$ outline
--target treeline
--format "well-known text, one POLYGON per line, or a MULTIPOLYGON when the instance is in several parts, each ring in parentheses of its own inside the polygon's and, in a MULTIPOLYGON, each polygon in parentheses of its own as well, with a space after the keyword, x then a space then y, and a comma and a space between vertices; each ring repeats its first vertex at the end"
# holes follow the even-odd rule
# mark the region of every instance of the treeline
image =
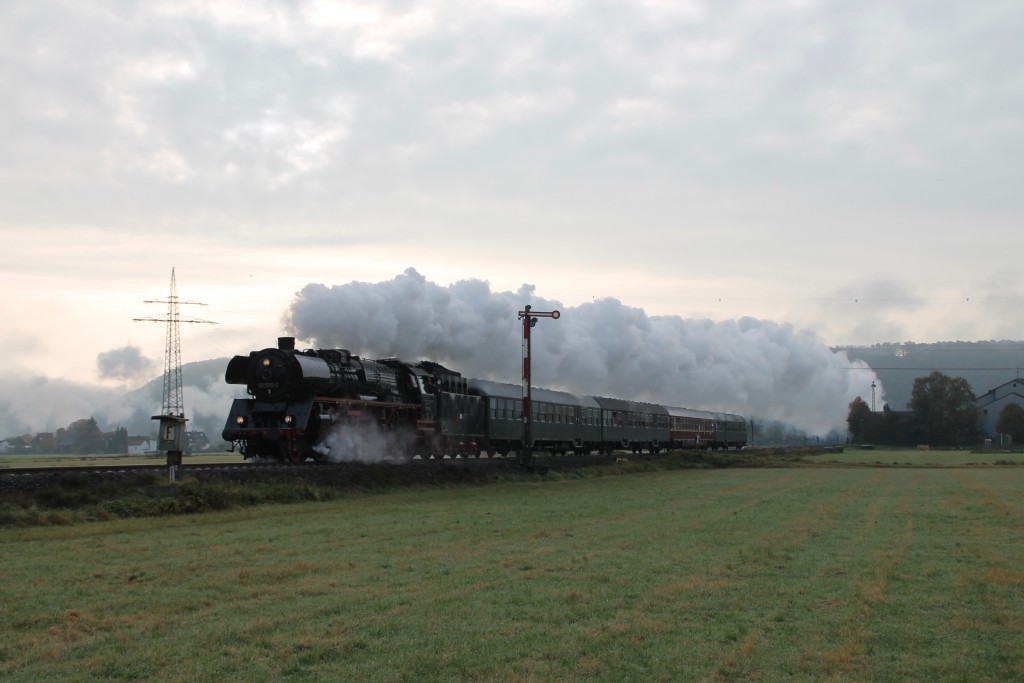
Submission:
MULTIPOLYGON (((928 376, 915 378, 909 403, 910 411, 894 411, 886 410, 881 413, 872 412, 860 396, 850 403, 847 421, 850 437, 853 442, 905 446, 923 445, 954 447, 966 447, 978 444, 982 436, 973 392, 967 380, 961 377, 950 377, 935 370, 928 376)), ((999 433, 1009 435, 1015 443, 1024 443, 1024 408, 1016 404, 1008 404, 998 416, 996 428, 999 433)))
POLYGON ((64 428, 59 428, 54 432, 41 433, 4 439, 4 448, 8 453, 45 454, 61 453, 79 455, 104 454, 123 454, 128 452, 128 432, 126 427, 119 427, 111 432, 105 432, 100 429, 95 419, 91 418, 77 420, 64 428))

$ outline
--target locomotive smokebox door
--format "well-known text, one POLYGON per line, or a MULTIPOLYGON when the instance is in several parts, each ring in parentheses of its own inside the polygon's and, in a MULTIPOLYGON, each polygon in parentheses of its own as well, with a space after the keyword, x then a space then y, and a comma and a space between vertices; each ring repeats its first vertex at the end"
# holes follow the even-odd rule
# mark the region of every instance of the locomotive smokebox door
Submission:
POLYGON ((158 441, 158 450, 170 452, 181 452, 185 450, 186 444, 186 428, 185 424, 187 421, 184 417, 163 415, 161 416, 154 416, 152 419, 160 421, 158 441))

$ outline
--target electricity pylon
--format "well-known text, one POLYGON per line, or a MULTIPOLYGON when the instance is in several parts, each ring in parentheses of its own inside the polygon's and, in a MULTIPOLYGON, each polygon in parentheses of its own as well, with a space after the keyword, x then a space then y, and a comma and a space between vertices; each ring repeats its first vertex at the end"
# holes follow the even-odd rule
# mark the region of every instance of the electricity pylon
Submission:
POLYGON ((182 386, 181 357, 181 348, 179 323, 217 324, 212 321, 197 319, 180 320, 179 305, 193 305, 206 306, 206 304, 190 301, 179 302, 177 292, 175 270, 172 266, 170 293, 166 300, 147 300, 143 303, 167 303, 167 313, 165 318, 150 317, 146 318, 134 318, 135 321, 167 322, 166 345, 164 362, 163 393, 161 415, 184 418, 184 407, 182 386))

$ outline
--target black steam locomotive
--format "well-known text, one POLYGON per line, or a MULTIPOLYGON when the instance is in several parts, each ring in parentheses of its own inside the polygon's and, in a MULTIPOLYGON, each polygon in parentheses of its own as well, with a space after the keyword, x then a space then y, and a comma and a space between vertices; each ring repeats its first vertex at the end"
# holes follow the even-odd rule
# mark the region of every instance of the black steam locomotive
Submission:
MULTIPOLYGON (((521 449, 524 424, 522 386, 467 378, 434 362, 409 363, 397 359, 365 360, 344 350, 296 350, 292 337, 281 337, 277 346, 230 359, 226 372, 227 383, 245 385, 251 398, 235 399, 222 436, 245 456, 295 461, 344 459, 344 454, 331 452, 342 447, 330 435, 371 425, 378 433, 401 436, 387 443, 404 457, 480 456, 501 457, 521 449)), ((616 450, 657 452, 677 448, 740 448, 747 442, 747 422, 740 416, 533 388, 531 406, 531 449, 562 453, 609 453, 616 450)))

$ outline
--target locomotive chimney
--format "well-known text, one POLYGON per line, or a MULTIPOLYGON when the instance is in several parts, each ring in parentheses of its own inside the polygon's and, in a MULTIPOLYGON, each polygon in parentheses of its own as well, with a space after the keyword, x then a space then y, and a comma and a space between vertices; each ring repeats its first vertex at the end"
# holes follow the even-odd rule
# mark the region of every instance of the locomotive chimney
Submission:
POLYGON ((295 350, 295 337, 278 337, 278 346, 279 350, 295 350))

